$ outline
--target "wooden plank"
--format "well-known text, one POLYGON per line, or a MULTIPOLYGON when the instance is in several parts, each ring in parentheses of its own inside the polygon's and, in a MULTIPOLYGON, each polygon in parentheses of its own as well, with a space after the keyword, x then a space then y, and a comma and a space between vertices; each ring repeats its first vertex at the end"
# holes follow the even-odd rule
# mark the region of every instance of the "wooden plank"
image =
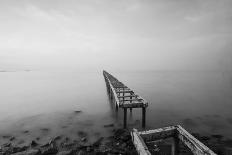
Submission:
POLYGON ((116 93, 133 93, 133 91, 131 90, 116 90, 116 93))
POLYGON ((151 154, 148 149, 142 138, 139 134, 137 130, 135 129, 134 128, 132 133, 131 131, 132 140, 137 151, 139 155, 151 155, 151 154))
POLYGON ((178 134, 178 138, 191 150, 194 155, 217 155, 212 151, 206 146, 190 134, 183 128, 179 125, 177 127, 178 134))
POLYGON ((173 137, 175 135, 176 131, 176 127, 174 126, 169 126, 171 127, 166 127, 152 130, 144 131, 139 132, 140 136, 145 140, 143 141, 153 141, 161 139, 170 138, 168 137, 173 137))
POLYGON ((119 101, 142 101, 142 99, 138 99, 136 98, 134 99, 124 99, 119 101))
POLYGON ((139 108, 146 107, 146 106, 143 102, 135 103, 128 103, 120 102, 119 107, 124 108, 139 108))
POLYGON ((120 89, 124 89, 129 87, 126 86, 117 86, 113 88, 120 89))
POLYGON ((125 95, 123 96, 118 96, 116 97, 121 98, 134 97, 139 97, 136 95, 125 95))

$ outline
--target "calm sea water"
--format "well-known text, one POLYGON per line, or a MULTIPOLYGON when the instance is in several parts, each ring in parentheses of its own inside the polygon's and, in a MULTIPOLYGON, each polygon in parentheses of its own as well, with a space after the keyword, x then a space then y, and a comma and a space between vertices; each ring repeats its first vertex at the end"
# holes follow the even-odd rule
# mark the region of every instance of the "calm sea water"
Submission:
MULTIPOLYGON (((115 111, 109 101, 106 91, 105 82, 101 71, 90 72, 68 71, 17 71, 13 72, 0 72, 0 135, 10 134, 18 137, 18 139, 28 137, 31 139, 38 137, 45 140, 52 136, 59 134, 69 134, 71 138, 80 130, 84 130, 89 133, 90 139, 109 134, 109 133, 103 126, 106 124, 114 123, 118 127, 122 126, 122 110, 116 118, 115 111), (30 132, 26 135, 22 134, 26 130, 30 132), (81 113, 74 113, 80 109, 81 113)), ((147 111, 147 129, 162 127, 170 125, 180 124, 191 132, 199 132, 203 134, 221 134, 232 139, 232 78, 231 74, 227 72, 211 71, 154 71, 132 72, 133 71, 113 72, 108 71, 150 102, 147 111)), ((129 127, 141 128, 141 110, 138 109, 128 116, 129 127)))

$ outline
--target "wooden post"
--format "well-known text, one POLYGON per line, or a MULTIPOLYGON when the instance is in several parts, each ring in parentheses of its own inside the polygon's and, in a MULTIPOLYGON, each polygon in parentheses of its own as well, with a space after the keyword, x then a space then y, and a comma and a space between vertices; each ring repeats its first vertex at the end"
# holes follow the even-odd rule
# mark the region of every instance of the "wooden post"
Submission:
POLYGON ((146 121, 145 123, 146 119, 146 107, 142 107, 142 127, 145 128, 145 125, 146 121))
POLYGON ((115 98, 113 94, 112 97, 112 103, 115 103, 115 98))
MULTIPOLYGON (((132 108, 130 108, 130 113, 132 113, 132 108)), ((132 97, 129 98, 131 99, 130 103, 132 103, 132 97)), ((129 94, 132 95, 132 93, 129 94)))
POLYGON ((110 99, 112 102, 113 96, 113 92, 111 88, 110 91, 111 89, 110 94, 110 99))
POLYGON ((124 128, 127 128, 127 108, 124 108, 124 128))
POLYGON ((109 90, 109 97, 111 100, 111 87, 109 90))
MULTIPOLYGON (((118 112, 118 105, 117 106, 115 102, 116 112, 118 112)), ((115 101, 116 102, 116 101, 115 101)))
POLYGON ((172 151, 172 155, 178 155, 179 153, 179 140, 177 136, 174 136, 173 139, 172 151))
POLYGON ((113 95, 113 91, 111 89, 111 96, 110 97, 112 103, 113 95))

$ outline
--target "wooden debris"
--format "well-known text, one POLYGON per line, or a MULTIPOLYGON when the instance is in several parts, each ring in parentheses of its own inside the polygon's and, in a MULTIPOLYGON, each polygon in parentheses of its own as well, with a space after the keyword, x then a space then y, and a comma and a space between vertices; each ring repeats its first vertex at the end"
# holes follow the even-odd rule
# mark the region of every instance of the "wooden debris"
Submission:
POLYGON ((175 155, 179 153, 179 141, 181 141, 184 145, 188 147, 194 155, 216 155, 215 153, 202 143, 194 137, 183 128, 179 125, 175 126, 171 126, 157 129, 153 130, 144 131, 138 132, 135 128, 131 133, 133 142, 139 155, 150 155, 151 153, 149 152, 145 143, 147 143, 172 137, 174 139, 173 142, 174 150, 172 153, 175 155))

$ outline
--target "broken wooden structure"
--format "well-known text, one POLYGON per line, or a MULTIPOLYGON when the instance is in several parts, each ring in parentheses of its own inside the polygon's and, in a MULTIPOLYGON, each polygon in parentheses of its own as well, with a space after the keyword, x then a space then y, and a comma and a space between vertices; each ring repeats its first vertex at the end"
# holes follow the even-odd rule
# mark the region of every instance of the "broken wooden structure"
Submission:
POLYGON ((142 127, 145 127, 146 117, 146 109, 148 106, 148 102, 140 96, 136 94, 136 93, 121 82, 118 80, 113 76, 107 72, 103 70, 103 74, 106 82, 107 89, 109 96, 109 97, 113 104, 114 103, 116 110, 117 113, 118 109, 119 108, 123 108, 124 112, 124 128, 128 127, 127 126, 127 109, 129 108, 131 113, 133 108, 141 108, 142 110, 142 127))
POLYGON ((172 154, 175 155, 179 154, 179 144, 180 140, 185 146, 187 146, 194 155, 217 155, 206 146, 194 137, 183 128, 179 125, 175 126, 171 126, 152 130, 145 131, 141 131, 139 132, 135 129, 131 132, 132 140, 137 151, 139 155, 151 155, 146 144, 146 143, 150 142, 164 139, 169 138, 173 138, 172 150, 172 154))

